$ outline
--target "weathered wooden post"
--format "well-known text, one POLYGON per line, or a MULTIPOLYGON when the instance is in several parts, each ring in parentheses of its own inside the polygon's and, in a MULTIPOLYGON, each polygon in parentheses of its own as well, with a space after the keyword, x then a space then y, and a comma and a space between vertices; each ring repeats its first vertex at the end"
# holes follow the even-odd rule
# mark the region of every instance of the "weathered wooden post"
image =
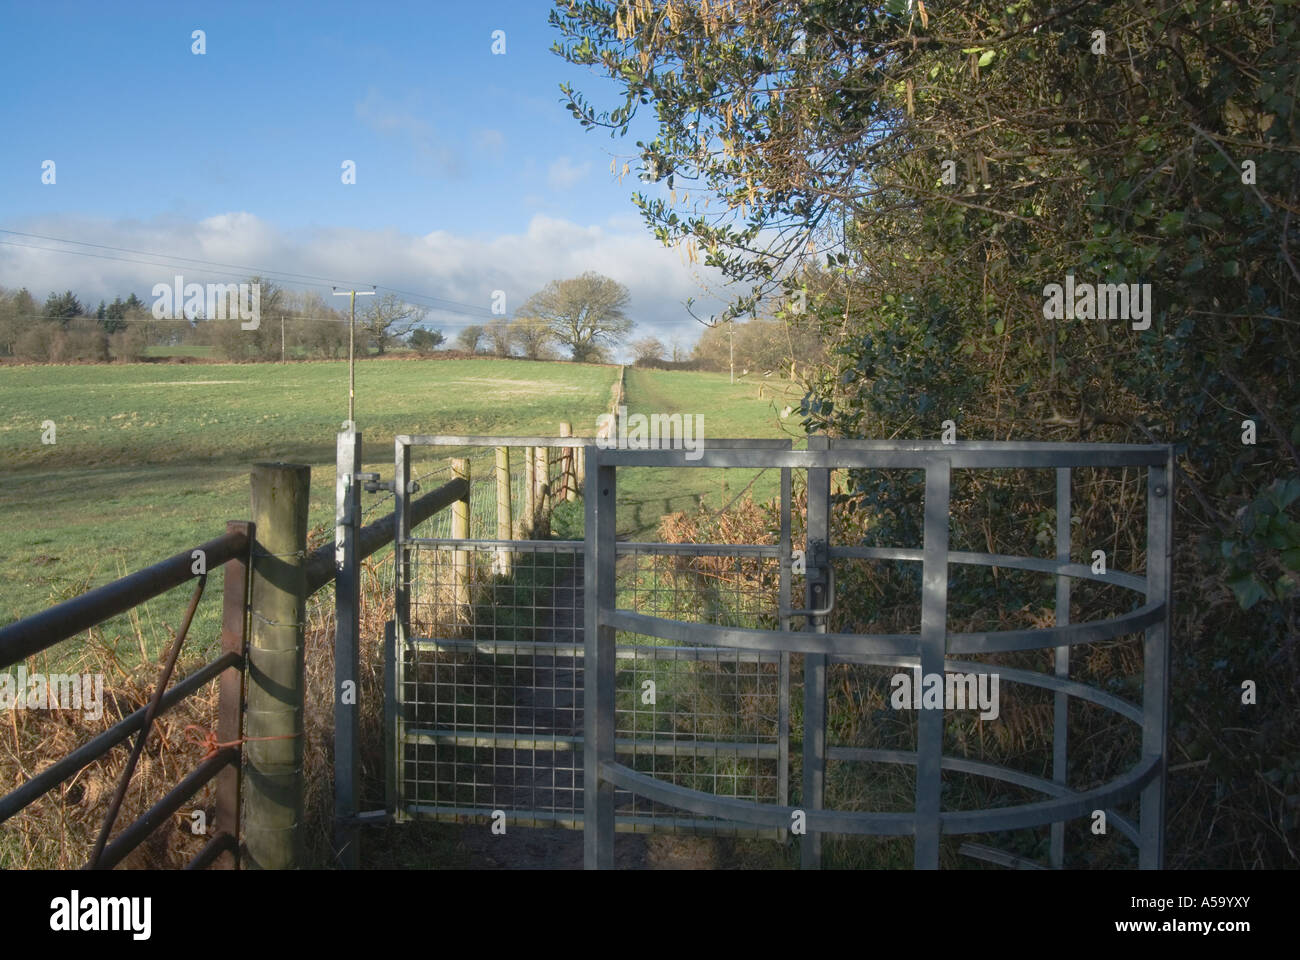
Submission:
POLYGON ((536 492, 535 496, 537 516, 534 526, 534 533, 547 530, 549 526, 549 516, 548 512, 551 500, 549 495, 550 481, 550 448, 538 445, 535 449, 535 464, 534 468, 536 484, 536 492))
POLYGON ((536 490, 536 455, 534 446, 524 447, 525 467, 524 502, 523 517, 521 521, 521 539, 528 539, 532 537, 536 527, 537 513, 536 490))
POLYGON ((247 775, 244 781, 246 865, 262 869, 292 869, 299 865, 302 853, 304 656, 303 643, 306 597, 306 541, 310 470, 309 466, 275 462, 254 464, 251 477, 253 519, 256 535, 252 558, 253 574, 250 605, 251 630, 247 687, 246 734, 247 775))
MULTIPOLYGON (((574 447, 562 448, 561 465, 561 489, 565 500, 571 502, 576 501, 577 497, 576 482, 576 474, 574 458, 574 447)), ((560 434, 562 438, 572 437, 572 425, 563 421, 560 425, 560 434)))
MULTIPOLYGON (((464 498, 453 503, 452 539, 468 539, 470 535, 470 516, 471 472, 469 459, 452 459, 453 476, 464 481, 466 485, 466 494, 464 498)), ((456 550, 454 554, 454 576, 455 598, 458 614, 468 619, 468 606, 470 598, 469 581, 469 550, 456 550)))
POLYGON ((533 536, 533 527, 537 522, 537 469, 536 454, 531 446, 524 446, 524 504, 523 515, 519 519, 519 540, 527 540, 533 536))
MULTIPOLYGON (((497 536, 498 540, 510 540, 513 536, 509 448, 505 446, 496 447, 497 536)), ((501 547, 496 556, 495 573, 509 577, 513 568, 513 553, 501 547)))
MULTIPOLYGON (((223 653, 237 653, 242 658, 246 657, 248 634, 248 567, 246 556, 230 560, 225 566, 221 640, 223 653)), ((235 848, 217 858, 213 865, 219 869, 238 869, 240 864, 242 753, 239 765, 226 766, 216 777, 214 831, 216 835, 227 834, 234 839, 235 848)), ((217 734, 219 742, 228 743, 242 740, 245 693, 245 665, 242 659, 240 664, 223 671, 219 683, 219 706, 217 734)), ((251 539, 256 535, 252 524, 244 521, 228 521, 227 533, 242 532, 251 539)))

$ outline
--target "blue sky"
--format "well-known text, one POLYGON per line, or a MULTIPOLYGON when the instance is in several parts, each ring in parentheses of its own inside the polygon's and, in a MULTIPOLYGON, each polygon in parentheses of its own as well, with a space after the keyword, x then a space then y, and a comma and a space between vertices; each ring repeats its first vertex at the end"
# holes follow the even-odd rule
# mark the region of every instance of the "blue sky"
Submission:
MULTIPOLYGON (((595 268, 629 285, 638 331, 691 342, 700 329, 681 306, 689 295, 710 302, 697 269, 650 238, 629 199, 640 181, 610 175, 611 158, 620 170, 647 126, 620 141, 582 129, 562 107, 559 84, 567 79, 598 102, 614 104, 615 85, 552 54, 547 0, 467 3, 302 3, 68 2, 0 3, 0 184, 0 228, 381 285, 487 306, 493 289, 504 289, 510 311, 548 280, 595 268), (356 184, 341 183, 343 161, 356 164, 356 184), (56 184, 40 181, 45 160, 55 160, 56 184), (192 31, 205 31, 206 53, 194 55, 192 31), (491 53, 495 30, 505 31, 505 55, 491 53)), ((0 233, 0 286, 26 285, 37 295, 70 287, 88 301, 133 289, 144 296, 153 282, 171 279, 172 268, 32 250, 63 244, 0 233)), ((450 332, 475 318, 445 314, 431 318, 450 332)))

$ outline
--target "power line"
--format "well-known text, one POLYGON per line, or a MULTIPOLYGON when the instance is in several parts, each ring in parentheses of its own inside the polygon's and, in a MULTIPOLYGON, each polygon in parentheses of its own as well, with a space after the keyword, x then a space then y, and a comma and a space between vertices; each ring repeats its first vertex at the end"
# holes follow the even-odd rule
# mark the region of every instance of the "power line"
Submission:
MULTIPOLYGON (((106 317, 102 319, 126 323, 197 323, 214 322, 223 318, 191 317, 184 316, 159 320, 149 315, 145 316, 112 318, 106 317)), ((286 314, 276 314, 274 320, 319 322, 350 323, 349 316, 321 316, 286 314)), ((46 314, 13 314, 13 319, 38 320, 55 320, 62 321, 79 319, 100 320, 93 311, 68 317, 53 317, 46 314)), ((517 318, 509 321, 510 325, 550 326, 549 321, 533 318, 517 318)), ((455 324, 448 323, 441 326, 453 327, 455 324)), ((224 319, 238 319, 233 316, 224 319)), ((507 318, 499 317, 501 321, 507 318)))
POLYGON ((0 244, 25 248, 44 252, 70 254, 142 265, 172 267, 179 263, 203 266, 211 272, 226 276, 260 275, 273 279, 283 278, 306 286, 333 286, 356 287, 370 286, 404 296, 427 301, 433 306, 451 313, 460 313, 447 308, 454 307, 473 312, 458 315, 484 319, 497 317, 488 308, 427 294, 401 290, 383 284, 363 283, 240 264, 236 264, 155 252, 0 228, 0 233, 33 239, 92 247, 96 249, 156 258, 150 261, 77 250, 71 250, 0 240, 0 244), (239 270, 239 273, 230 273, 229 269, 239 270))
MULTIPOLYGON (((147 260, 82 250, 66 249, 0 239, 0 244, 42 252, 74 255, 145 266, 159 266, 175 269, 178 263, 203 266, 210 274, 245 279, 251 275, 265 276, 269 279, 288 278, 289 282, 305 286, 353 288, 367 286, 426 303, 417 304, 473 322, 494 323, 508 318, 485 307, 423 293, 401 290, 387 285, 338 280, 312 275, 168 254, 163 254, 111 245, 0 228, 0 234, 82 246, 155 259, 147 260)), ((524 317, 515 317, 514 323, 533 325, 548 325, 547 321, 524 317)), ((681 323, 692 318, 682 318, 681 323)))
POLYGON ((273 274, 331 285, 352 285, 353 282, 284 271, 264 270, 246 265, 232 264, 170 254, 156 254, 150 251, 144 251, 110 245, 23 232, 0 228, 0 233, 109 250, 142 255, 163 257, 169 260, 188 262, 208 266, 227 267, 257 274, 273 274))
MULTIPOLYGON (((163 260, 151 261, 116 256, 88 251, 54 248, 0 239, 0 244, 45 252, 74 255, 147 266, 160 266, 172 268, 176 265, 163 260)), ((475 321, 481 321, 489 318, 498 319, 497 315, 485 311, 486 315, 465 313, 440 305, 434 305, 433 309, 475 321)), ((243 272, 235 273, 225 270, 206 268, 209 274, 242 279, 249 275, 243 272)), ((327 286, 328 284, 309 283, 308 286, 327 286)), ((475 310, 483 309, 464 304, 468 309, 475 310)), ((379 289, 390 290, 391 288, 378 285, 379 289)), ((262 271, 262 274, 270 274, 274 271, 262 271)), ((456 301, 444 301, 455 305, 456 301)), ((407 294, 411 296, 423 296, 416 294, 407 294)), ((164 259, 168 255, 158 255, 164 259)), ((401 291, 392 290, 395 294, 401 291)), ((429 297, 435 300, 442 299, 429 297)), ((13 232, 0 230, 0 232, 13 232)))

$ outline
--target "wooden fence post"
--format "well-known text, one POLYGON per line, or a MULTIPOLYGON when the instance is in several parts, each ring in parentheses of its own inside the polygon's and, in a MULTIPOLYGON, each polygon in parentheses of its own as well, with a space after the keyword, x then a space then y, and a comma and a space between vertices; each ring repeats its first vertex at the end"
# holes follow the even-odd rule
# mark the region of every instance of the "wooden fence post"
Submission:
POLYGON ((254 463, 251 477, 253 522, 257 533, 253 550, 246 730, 247 777, 244 786, 247 865, 260 869, 293 869, 299 865, 302 853, 304 656, 303 643, 306 596, 306 543, 310 466, 277 463, 254 463))
MULTIPOLYGON (((468 539, 470 535, 470 518, 471 472, 469 459, 452 459, 453 476, 464 481, 466 485, 466 496, 452 504, 452 539, 468 539)), ((469 613, 467 609, 470 600, 469 579, 469 550, 456 550, 454 554, 454 571, 455 601, 458 606, 458 613, 467 617, 469 613)))
POLYGON ((536 487, 535 500, 536 518, 534 524, 534 534, 549 529, 549 516, 548 511, 551 500, 549 496, 550 480, 549 474, 550 466, 549 448, 544 446, 535 447, 534 470, 536 487))
POLYGON ((537 510, 536 497, 535 452, 534 446, 523 447, 525 472, 523 517, 521 519, 521 539, 528 539, 532 537, 535 527, 537 510))
MULTIPOLYGON (((576 473, 574 459, 574 447, 562 448, 561 461, 561 491, 564 500, 571 502, 576 501, 577 497, 576 482, 576 473)), ((563 421, 560 425, 560 434, 562 438, 572 437, 572 425, 563 421)))
MULTIPOLYGON (((498 540, 510 540, 513 536, 509 447, 504 446, 496 447, 497 536, 498 540)), ((513 571, 513 553, 502 548, 497 555, 495 572, 508 577, 513 571)))
MULTIPOLYGON (((224 585, 221 636, 222 654, 234 652, 246 658, 248 634, 248 566, 245 556, 227 561, 224 570, 224 585)), ((216 835, 227 834, 233 838, 234 849, 218 857, 214 864, 217 869, 238 869, 240 860, 239 844, 241 840, 240 807, 243 748, 239 746, 240 764, 225 767, 216 777, 214 831, 216 835)), ((217 736, 220 743, 239 742, 243 737, 245 662, 223 671, 220 680, 217 736)), ((252 523, 240 521, 228 521, 227 533, 243 532, 251 541, 255 534, 252 523)))

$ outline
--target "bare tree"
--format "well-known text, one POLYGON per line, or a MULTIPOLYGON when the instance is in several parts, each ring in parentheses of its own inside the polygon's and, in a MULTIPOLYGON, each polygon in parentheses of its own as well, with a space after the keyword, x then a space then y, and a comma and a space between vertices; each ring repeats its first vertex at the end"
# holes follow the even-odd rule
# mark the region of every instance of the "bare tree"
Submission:
POLYGON ((500 358, 509 357, 511 353, 512 341, 512 331, 508 322, 505 318, 493 322, 487 326, 485 334, 489 345, 493 353, 500 358))
POLYGON ((630 299, 627 288, 608 277, 589 271, 578 277, 552 282, 530 298, 519 310, 519 316, 538 318, 547 322, 558 341, 568 347, 575 361, 594 360, 619 343, 633 328, 634 322, 624 313, 630 299))
POLYGON ((315 291, 301 295, 296 309, 299 316, 289 324, 289 344, 294 347, 301 347, 310 355, 328 359, 334 359, 346 355, 348 347, 348 315, 338 309, 315 291))
POLYGON ((424 320, 426 309, 406 303, 394 294, 389 293, 377 298, 365 312, 363 326, 380 355, 404 338, 424 320))
POLYGON ((665 346, 659 339, 651 337, 645 337, 632 342, 631 347, 637 361, 657 361, 662 360, 665 353, 665 346))
POLYGON ((552 359, 554 355, 552 348, 555 338, 554 333, 547 322, 539 318, 520 315, 510 324, 514 342, 526 358, 534 360, 552 359))
POLYGON ((469 325, 462 329, 457 337, 457 342, 463 350, 472 354, 478 352, 478 347, 484 336, 486 330, 480 325, 469 325))

